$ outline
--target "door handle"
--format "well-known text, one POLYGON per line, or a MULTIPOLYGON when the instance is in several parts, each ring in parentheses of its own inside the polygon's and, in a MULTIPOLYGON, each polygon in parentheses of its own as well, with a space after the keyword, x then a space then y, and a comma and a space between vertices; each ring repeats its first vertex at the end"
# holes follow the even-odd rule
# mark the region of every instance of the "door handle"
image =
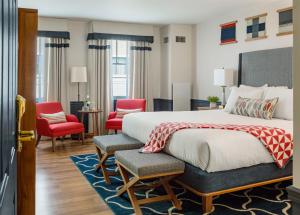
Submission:
POLYGON ((17 135, 18 143, 18 152, 21 152, 22 150, 22 143, 24 142, 33 141, 35 137, 34 132, 35 131, 22 131, 21 128, 21 121, 23 116, 25 112, 26 103, 26 99, 19 95, 17 95, 16 100, 18 109, 17 110, 17 119, 18 137, 17 135))
POLYGON ((18 138, 18 152, 21 152, 22 150, 23 145, 21 144, 24 142, 33 141, 35 137, 34 132, 35 131, 19 131, 18 138))

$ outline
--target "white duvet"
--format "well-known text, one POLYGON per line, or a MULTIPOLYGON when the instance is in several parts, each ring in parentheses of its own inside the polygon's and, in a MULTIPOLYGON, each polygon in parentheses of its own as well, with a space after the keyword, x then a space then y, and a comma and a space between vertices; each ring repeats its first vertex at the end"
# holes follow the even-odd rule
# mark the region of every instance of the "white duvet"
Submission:
MULTIPOLYGON (((269 153, 262 143, 255 137, 250 134, 240 131, 234 131, 215 129, 185 129, 176 132, 173 134, 164 150, 168 153, 205 171, 210 172, 222 171, 251 166, 263 163, 272 163, 274 161, 269 153)), ((222 110, 210 110, 206 111, 167 112, 150 112, 129 114, 124 117, 122 129, 124 133, 145 143, 153 129, 162 122, 186 122, 207 123, 224 124, 247 125, 261 125, 280 128, 292 134, 293 125, 292 121, 276 119, 268 120, 253 118, 230 114, 222 110)))

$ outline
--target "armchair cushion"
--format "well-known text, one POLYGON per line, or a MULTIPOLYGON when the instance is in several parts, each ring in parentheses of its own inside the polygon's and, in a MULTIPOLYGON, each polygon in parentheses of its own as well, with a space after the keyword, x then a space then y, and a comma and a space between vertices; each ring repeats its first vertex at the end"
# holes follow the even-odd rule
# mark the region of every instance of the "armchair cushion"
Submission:
POLYGON ((37 133, 40 135, 48 136, 50 133, 48 120, 43 118, 38 117, 36 121, 37 123, 37 133))
POLYGON ((110 112, 108 118, 108 120, 115 118, 116 118, 117 112, 110 112))
POLYGON ((69 134, 74 134, 79 133, 83 131, 84 127, 82 123, 74 122, 64 122, 66 123, 53 124, 49 125, 49 129, 53 136, 61 136, 69 134))
POLYGON ((123 118, 126 114, 140 112, 143 110, 141 109, 125 109, 117 108, 117 111, 116 118, 123 118))
POLYGON ((79 122, 78 118, 74 115, 73 114, 70 114, 66 115, 66 118, 67 122, 79 122))
POLYGON ((114 119, 107 120, 106 123, 106 128, 108 129, 112 129, 121 130, 122 128, 122 119, 120 118, 112 118, 114 119))
POLYGON ((49 124, 61 123, 66 122, 67 122, 66 116, 64 112, 62 111, 60 112, 55 113, 49 114, 51 113, 45 114, 47 113, 41 113, 40 116, 42 118, 47 119, 49 124))

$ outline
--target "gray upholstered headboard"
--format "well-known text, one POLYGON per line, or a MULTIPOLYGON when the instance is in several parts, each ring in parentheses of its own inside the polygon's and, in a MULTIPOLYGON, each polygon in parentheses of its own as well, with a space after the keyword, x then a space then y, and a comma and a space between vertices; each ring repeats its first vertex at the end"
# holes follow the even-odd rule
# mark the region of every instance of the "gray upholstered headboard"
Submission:
POLYGON ((292 89, 292 48, 290 47, 288 48, 283 48, 266 50, 243 53, 239 54, 239 62, 238 85, 242 84, 259 87, 265 84, 269 84, 269 86, 287 86, 292 89))

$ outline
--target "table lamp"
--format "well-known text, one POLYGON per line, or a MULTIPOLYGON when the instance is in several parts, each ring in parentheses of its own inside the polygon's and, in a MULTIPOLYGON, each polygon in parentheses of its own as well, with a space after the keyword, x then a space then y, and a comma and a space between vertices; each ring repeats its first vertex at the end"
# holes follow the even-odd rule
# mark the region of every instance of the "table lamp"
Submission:
POLYGON ((221 68, 223 69, 215 69, 214 72, 214 85, 222 87, 222 104, 224 107, 226 103, 225 92, 226 87, 234 85, 233 84, 233 70, 231 69, 227 69, 221 68))
POLYGON ((86 67, 82 66, 75 66, 77 67, 72 67, 71 72, 71 82, 73 83, 77 83, 78 85, 78 101, 80 101, 80 83, 86 83, 87 81, 87 71, 86 67))

